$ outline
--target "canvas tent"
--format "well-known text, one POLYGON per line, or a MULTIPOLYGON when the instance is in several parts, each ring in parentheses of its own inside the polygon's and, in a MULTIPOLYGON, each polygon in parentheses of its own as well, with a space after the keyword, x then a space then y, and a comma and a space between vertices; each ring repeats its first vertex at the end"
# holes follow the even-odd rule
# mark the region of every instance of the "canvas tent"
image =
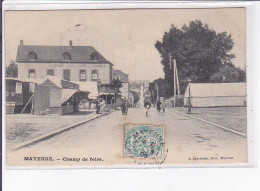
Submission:
POLYGON ((30 113, 31 111, 31 105, 32 107, 31 101, 34 90, 35 84, 41 83, 42 81, 43 80, 28 78, 7 78, 5 79, 6 85, 6 113, 22 113, 20 112, 26 113, 30 113))
POLYGON ((43 80, 43 82, 35 86, 35 90, 33 102, 33 106, 34 114, 39 114, 47 112, 51 114, 59 114, 61 115, 69 113, 76 112, 78 108, 79 99, 78 97, 79 85, 53 76, 47 76, 47 78, 43 80))
MULTIPOLYGON (((190 86, 190 91, 191 103, 192 107, 211 107, 232 106, 246 106, 246 97, 247 93, 246 88, 246 83, 191 83, 190 86)), ((184 106, 188 106, 189 90, 189 86, 187 86, 184 97, 184 106)))
POLYGON ((89 93, 88 98, 93 99, 97 99, 98 95, 98 91, 97 82, 93 81, 94 82, 72 82, 79 85, 79 89, 82 93, 83 92, 89 93))

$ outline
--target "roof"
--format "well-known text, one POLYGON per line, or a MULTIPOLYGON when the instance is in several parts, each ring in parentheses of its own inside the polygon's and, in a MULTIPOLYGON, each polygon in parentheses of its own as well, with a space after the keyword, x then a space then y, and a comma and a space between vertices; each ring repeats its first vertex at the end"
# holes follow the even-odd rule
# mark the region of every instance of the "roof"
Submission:
POLYGON ((88 92, 91 94, 88 96, 93 97, 97 97, 98 95, 98 91, 97 82, 72 82, 79 85, 79 90, 84 92, 88 92))
POLYGON ((120 70, 114 70, 114 78, 116 76, 120 76, 120 81, 124 83, 129 82, 128 74, 126 74, 120 70))
POLYGON ((19 62, 26 62, 47 63, 107 63, 112 64, 104 58, 96 49, 91 46, 51 46, 29 45, 19 45, 18 48, 16 61, 19 62), (34 52, 37 56, 36 60, 33 60, 29 59, 29 54, 30 52, 34 52), (68 60, 64 60, 64 56, 62 55, 65 53, 69 53, 72 59, 68 60), (98 57, 97 61, 93 60, 91 60, 91 56, 94 52, 98 57))
POLYGON ((50 81, 57 86, 57 87, 62 88, 61 80, 63 80, 59 78, 54 76, 50 76, 48 75, 43 81, 41 84, 42 84, 49 80, 50 81))
POLYGON ((6 81, 10 80, 22 82, 33 83, 39 84, 43 82, 43 79, 39 79, 29 78, 6 78, 6 81))
POLYGON ((48 83, 49 81, 53 83, 56 86, 60 88, 69 89, 75 89, 77 86, 76 90, 77 89, 79 89, 79 85, 73 82, 62 79, 55 76, 53 76, 47 75, 47 77, 38 85, 41 85, 47 82, 48 83), (75 86, 75 87, 70 87, 71 88, 66 87, 66 85, 64 83, 68 84, 67 86, 70 85, 71 85, 75 86))
MULTIPOLYGON (((246 87, 246 83, 191 83, 190 86, 191 97, 207 97, 234 96, 246 96, 247 94, 246 87)), ((184 97, 188 97, 189 95, 189 88, 187 85, 186 91, 184 97)))

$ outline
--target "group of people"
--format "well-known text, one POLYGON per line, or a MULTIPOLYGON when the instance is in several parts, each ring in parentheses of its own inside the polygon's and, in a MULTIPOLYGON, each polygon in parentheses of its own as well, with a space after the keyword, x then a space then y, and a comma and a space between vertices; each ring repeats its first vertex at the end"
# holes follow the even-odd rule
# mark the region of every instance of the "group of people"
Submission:
MULTIPOLYGON (((103 99, 99 100, 101 101, 97 101, 96 106, 96 113, 99 114, 103 113, 106 105, 106 101, 103 99)), ((157 112, 160 112, 162 110, 164 112, 165 112, 166 104, 164 99, 161 101, 159 98, 156 103, 157 112)), ((123 100, 121 106, 122 115, 126 115, 128 111, 128 107, 127 102, 126 100, 123 100)), ((146 116, 148 116, 149 109, 151 108, 151 103, 147 100, 145 100, 144 105, 146 116)))
POLYGON ((157 110, 159 113, 162 109, 163 112, 165 112, 166 104, 164 99, 163 99, 162 103, 159 99, 156 104, 157 108, 157 110))
MULTIPOLYGON (((162 109, 163 113, 164 111, 165 113, 166 103, 164 99, 162 102, 158 99, 156 103, 157 112, 160 112, 162 109)), ((151 103, 150 102, 146 100, 144 103, 145 111, 147 117, 148 115, 148 113, 151 106, 151 103)))

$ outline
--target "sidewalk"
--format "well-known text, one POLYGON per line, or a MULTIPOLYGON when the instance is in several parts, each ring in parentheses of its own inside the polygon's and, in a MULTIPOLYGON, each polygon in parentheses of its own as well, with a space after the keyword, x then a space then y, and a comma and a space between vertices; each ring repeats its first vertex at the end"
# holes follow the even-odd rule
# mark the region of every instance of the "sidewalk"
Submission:
MULTIPOLYGON (((214 108, 192 108, 191 113, 191 115, 208 121, 225 127, 242 133, 247 135, 247 108, 245 107, 218 107, 214 108)), ((174 108, 169 108, 169 110, 174 109, 184 113, 187 113, 188 108, 181 107, 178 107, 174 108)))
POLYGON ((88 121, 104 114, 97 114, 94 112, 77 112, 79 113, 74 113, 70 115, 66 115, 62 116, 58 115, 42 115, 20 114, 6 115, 6 148, 7 150, 24 143, 37 138, 46 134, 50 134, 50 133, 58 130, 70 125, 84 121, 88 121))

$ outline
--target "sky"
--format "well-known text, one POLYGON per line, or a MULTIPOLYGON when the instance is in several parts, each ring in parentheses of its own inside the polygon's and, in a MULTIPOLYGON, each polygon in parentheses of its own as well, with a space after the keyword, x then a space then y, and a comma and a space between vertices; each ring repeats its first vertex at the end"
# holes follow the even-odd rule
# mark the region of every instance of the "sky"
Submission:
POLYGON ((74 46, 92 46, 98 50, 106 59, 113 63, 115 69, 119 69, 129 74, 130 80, 153 80, 164 76, 160 55, 153 45, 157 40, 161 41, 164 33, 168 31, 173 23, 176 27, 182 27, 185 23, 187 26, 189 22, 197 19, 209 25, 209 27, 219 32, 227 31, 228 34, 231 34, 234 41, 234 46, 232 53, 236 55, 233 63, 244 70, 246 63, 246 21, 244 8, 220 8, 216 9, 147 9, 101 10, 80 10, 58 11, 5 11, 5 64, 7 65, 10 61, 16 59, 17 49, 21 39, 24 41, 24 45, 44 45, 65 46, 69 45, 69 40, 72 40, 74 46))

